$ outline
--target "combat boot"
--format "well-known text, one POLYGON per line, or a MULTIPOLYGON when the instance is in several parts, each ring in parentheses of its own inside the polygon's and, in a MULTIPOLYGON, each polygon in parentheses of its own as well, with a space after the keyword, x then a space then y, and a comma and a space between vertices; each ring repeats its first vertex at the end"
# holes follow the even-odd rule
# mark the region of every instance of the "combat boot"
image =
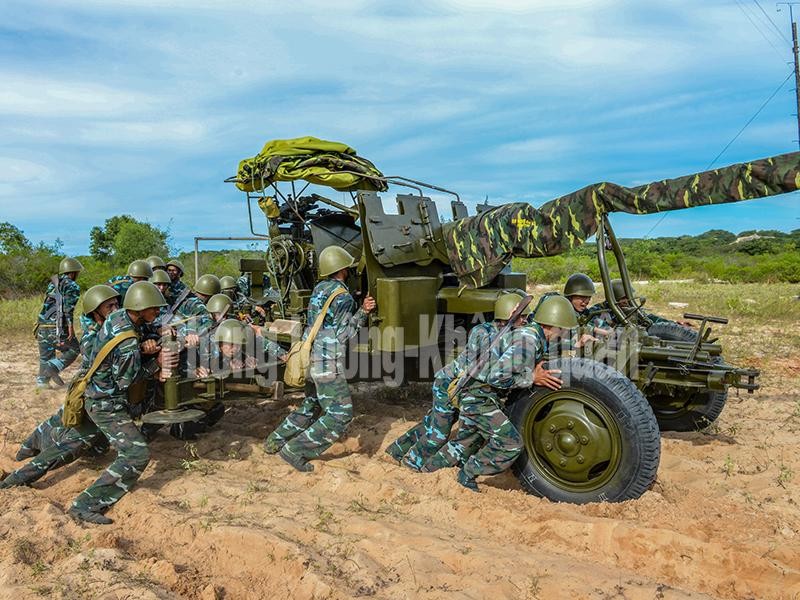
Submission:
POLYGON ((59 387, 64 387, 65 383, 60 376, 60 372, 55 366, 48 362, 43 368, 44 373, 46 376, 48 378, 59 387))
POLYGON ((286 462, 297 470, 303 472, 310 472, 314 470, 314 466, 308 462, 305 458, 295 455, 283 449, 278 452, 278 456, 282 458, 286 462))
POLYGON ((479 489, 475 479, 466 474, 463 469, 458 472, 457 479, 458 483, 470 490, 474 492, 479 492, 479 489))
POLYGON ((73 506, 68 511, 69 516, 78 523, 84 522, 101 525, 105 525, 113 523, 113 520, 98 512, 85 509, 80 509, 73 506))
POLYGON ((385 453, 397 462, 401 462, 403 460, 403 456, 400 449, 393 443, 386 448, 385 453))

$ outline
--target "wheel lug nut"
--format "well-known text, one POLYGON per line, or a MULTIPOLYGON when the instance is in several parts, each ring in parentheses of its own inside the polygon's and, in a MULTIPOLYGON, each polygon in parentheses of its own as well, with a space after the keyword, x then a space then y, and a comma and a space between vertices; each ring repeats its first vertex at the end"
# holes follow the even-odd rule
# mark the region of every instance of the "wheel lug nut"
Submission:
POLYGON ((556 431, 556 426, 553 424, 551 424, 549 428, 549 430, 552 434, 553 433, 556 431))
POLYGON ((589 442, 589 440, 587 436, 582 436, 580 439, 580 443, 583 445, 587 445, 589 442))
POLYGON ((560 466, 565 467, 567 464, 567 460, 563 458, 560 461, 560 466))
POLYGON ((569 429, 573 429, 574 427, 574 422, 570 420, 569 422, 568 420, 567 427, 569 429))
POLYGON ((576 458, 576 460, 579 464, 583 464, 585 460, 583 456, 582 455, 578 455, 576 458))
POLYGON ((552 451, 553 447, 551 443, 546 443, 545 446, 546 451, 552 451))

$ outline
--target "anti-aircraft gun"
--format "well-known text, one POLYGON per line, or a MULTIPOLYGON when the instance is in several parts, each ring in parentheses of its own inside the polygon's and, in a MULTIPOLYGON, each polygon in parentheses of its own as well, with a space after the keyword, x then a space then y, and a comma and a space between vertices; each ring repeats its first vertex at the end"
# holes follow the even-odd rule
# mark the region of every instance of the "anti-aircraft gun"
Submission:
MULTIPOLYGON (((378 306, 367 329, 351 345, 347 361, 349 381, 422 381, 431 379, 437 369, 461 349, 471 325, 491 317, 495 299, 506 290, 527 288, 526 275, 509 271, 512 257, 554 256, 575 247, 596 234, 603 282, 612 311, 626 327, 613 344, 579 356, 552 357, 548 367, 561 369, 565 386, 557 391, 535 388, 512 393, 507 400, 507 411, 524 438, 525 451, 513 469, 527 491, 556 500, 580 503, 600 500, 619 501, 638 497, 654 482, 660 455, 659 425, 680 428, 700 426, 720 413, 719 395, 731 386, 754 390, 757 372, 732 368, 722 362, 718 345, 706 335, 704 326, 692 341, 674 340, 648 326, 637 303, 626 309, 612 296, 606 252, 612 250, 629 298, 635 298, 621 251, 607 217, 612 211, 642 214, 764 197, 796 190, 800 181, 800 152, 630 188, 604 182, 550 201, 537 209, 526 203, 508 204, 469 216, 457 193, 403 177, 384 175, 347 145, 310 138, 270 141, 258 156, 240 162, 237 175, 228 180, 245 193, 252 234, 270 240, 265 259, 243 261, 242 268, 256 282, 264 275, 275 292, 271 333, 286 343, 300 330, 316 275, 316 258, 326 245, 344 246, 357 260, 356 274, 348 284, 355 296, 372 294, 378 306), (451 220, 443 223, 430 192, 451 195, 451 220), (397 213, 386 212, 380 194, 391 185, 404 189, 396 198, 397 213), (308 192, 309 184, 323 185, 345 194, 351 203, 308 192), (255 205, 266 215, 267 231, 259 230, 254 223, 255 205)), ((187 387, 168 408, 178 409, 220 394, 228 382, 209 380, 203 398, 194 399, 187 387)), ((722 320, 704 317, 703 324, 722 320)))

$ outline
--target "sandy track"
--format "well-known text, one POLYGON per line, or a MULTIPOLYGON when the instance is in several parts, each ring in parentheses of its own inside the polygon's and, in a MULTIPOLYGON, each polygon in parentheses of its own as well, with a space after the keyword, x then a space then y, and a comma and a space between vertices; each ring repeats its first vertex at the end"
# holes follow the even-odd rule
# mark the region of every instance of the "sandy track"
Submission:
MULTIPOLYGON (((151 446, 154 459, 137 487, 113 509, 111 527, 78 526, 64 515, 64 509, 110 459, 83 459, 52 474, 30 488, 0 491, 0 598, 342 598, 368 596, 383 598, 610 598, 645 599, 712 598, 800 598, 800 521, 796 442, 800 421, 798 356, 762 365, 773 382, 755 396, 732 397, 716 427, 708 433, 664 434, 658 483, 638 501, 580 506, 553 503, 524 494, 509 474, 484 480, 480 495, 457 486, 454 471, 424 475, 410 472, 385 459, 381 450, 424 412, 429 401, 425 388, 408 388, 391 393, 364 386, 355 397, 357 417, 346 440, 335 445, 313 474, 301 474, 260 450, 260 441, 285 414, 291 399, 276 403, 251 401, 231 407, 217 429, 188 446, 161 433, 151 446)), ((35 345, 19 339, 0 353, 0 467, 11 470, 18 441, 61 403, 61 392, 34 392, 35 345)))

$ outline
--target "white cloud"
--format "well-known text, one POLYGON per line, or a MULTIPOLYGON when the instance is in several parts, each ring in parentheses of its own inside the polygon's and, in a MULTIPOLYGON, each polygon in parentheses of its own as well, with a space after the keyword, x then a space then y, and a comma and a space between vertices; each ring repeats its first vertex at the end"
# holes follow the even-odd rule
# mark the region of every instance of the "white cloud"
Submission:
POLYGON ((129 90, 119 89, 91 81, 73 80, 37 75, 32 75, 0 71, 0 80, 4 81, 0 93, 0 115, 47 117, 96 117, 100 115, 116 115, 141 112, 155 103, 154 99, 147 94, 129 90))

